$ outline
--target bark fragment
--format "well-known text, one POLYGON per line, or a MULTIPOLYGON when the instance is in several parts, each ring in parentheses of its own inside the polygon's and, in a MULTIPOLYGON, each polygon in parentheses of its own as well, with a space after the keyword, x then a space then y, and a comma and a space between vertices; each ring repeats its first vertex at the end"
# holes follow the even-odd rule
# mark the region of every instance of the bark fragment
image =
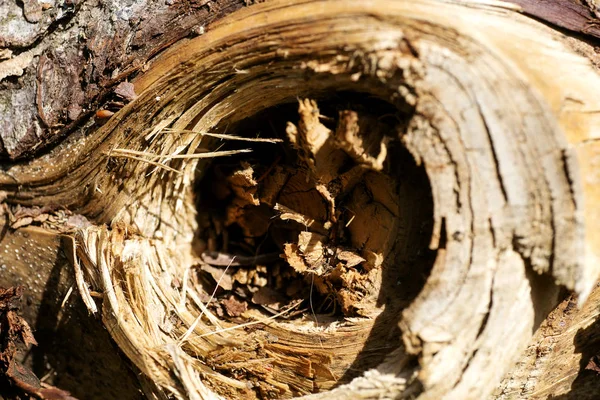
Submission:
POLYGON ((0 84, 4 75, 24 75, 15 86, 8 84, 0 96, 0 124, 4 129, 0 130, 0 158, 15 159, 32 154, 63 138, 91 117, 92 113, 109 101, 115 87, 142 69, 150 59, 169 45, 190 35, 195 27, 205 25, 245 5, 244 0, 221 0, 208 4, 204 1, 193 5, 182 2, 167 4, 162 0, 138 1, 126 6, 99 7, 96 1, 88 1, 85 6, 77 0, 59 4, 54 1, 27 0, 20 6, 18 2, 11 1, 0 4, 0 48, 17 49, 34 45, 35 48, 0 64, 0 84), (69 20, 64 29, 56 31, 48 28, 62 20, 69 20), (12 108, 2 109, 2 104, 12 104, 12 108), (24 101, 25 97, 36 101, 24 101), (39 60, 30 58, 39 55, 39 60), (28 106, 37 103, 37 108, 28 106))
POLYGON ((582 1, 574 0, 556 0, 541 2, 534 0, 511 0, 509 1, 522 7, 523 12, 557 26, 598 38, 600 38, 600 26, 599 9, 595 4, 594 0, 586 0, 582 1))
POLYGON ((0 288, 0 376, 25 393, 43 400, 76 400, 70 393, 40 382, 33 372, 21 364, 18 360, 19 353, 28 347, 37 343, 27 322, 16 312, 25 287, 0 288))

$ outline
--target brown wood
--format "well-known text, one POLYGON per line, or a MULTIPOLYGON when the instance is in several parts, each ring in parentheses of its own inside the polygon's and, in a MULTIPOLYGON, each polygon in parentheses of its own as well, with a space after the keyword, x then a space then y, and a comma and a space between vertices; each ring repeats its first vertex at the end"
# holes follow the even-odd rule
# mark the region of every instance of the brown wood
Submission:
MULTIPOLYGON (((24 363, 40 378, 46 376, 44 381, 68 391, 76 398, 104 399, 109 398, 140 399, 139 387, 135 373, 128 364, 121 359, 106 329, 88 314, 87 310, 76 292, 71 294, 63 306, 63 301, 70 288, 76 289, 71 266, 62 252, 59 235, 37 228, 28 227, 11 233, 4 224, 0 239, 0 287, 21 285, 25 287, 21 308, 23 317, 28 321, 38 342, 25 356, 24 363)), ((0 396, 7 395, 3 390, 9 389, 5 387, 0 390, 0 396)))
POLYGON ((598 355, 600 344, 598 340, 598 299, 600 291, 596 288, 582 308, 578 307, 576 298, 572 297, 567 298, 553 311, 539 328, 530 344, 520 358, 518 363, 506 376, 494 395, 495 399, 541 399, 554 398, 563 400, 580 399, 584 400, 598 398, 599 377, 593 369, 594 357, 598 355))
POLYGON ((524 13, 562 28, 592 36, 596 38, 600 38, 600 10, 595 4, 595 0, 554 0, 550 1, 528 0, 510 0, 510 2, 519 5, 524 13))

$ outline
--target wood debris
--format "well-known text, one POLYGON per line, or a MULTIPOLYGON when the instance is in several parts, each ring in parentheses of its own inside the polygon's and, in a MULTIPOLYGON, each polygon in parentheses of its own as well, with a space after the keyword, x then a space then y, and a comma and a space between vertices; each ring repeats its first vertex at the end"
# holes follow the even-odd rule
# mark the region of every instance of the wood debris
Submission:
POLYGON ((243 301, 238 301, 234 296, 230 296, 230 297, 222 301, 224 307, 227 314, 233 317, 238 317, 242 315, 247 309, 247 303, 243 301))
POLYGON ((122 82, 115 88, 114 93, 120 97, 128 101, 132 101, 137 98, 137 94, 135 93, 135 89, 133 84, 130 82, 125 81, 123 82, 122 82))
POLYGON ((321 121, 329 123, 336 120, 322 116, 315 100, 306 99, 299 102, 297 125, 288 121, 286 132, 290 144, 296 151, 295 158, 279 154, 265 154, 266 159, 242 157, 236 165, 230 159, 214 166, 210 177, 213 211, 200 217, 208 249, 202 253, 202 269, 226 293, 236 293, 235 297, 227 297, 230 307, 216 310, 217 314, 240 314, 228 308, 243 309, 240 305, 233 306, 232 299, 246 306, 254 304, 273 314, 292 301, 313 296, 317 312, 339 312, 349 316, 360 312, 365 294, 376 284, 377 276, 368 272, 381 266, 396 240, 399 215, 395 181, 383 174, 387 152, 385 131, 377 120, 351 110, 340 110, 335 130, 321 121), (226 275, 221 268, 226 266, 230 268, 226 275))
POLYGON ((343 110, 340 114, 338 125, 335 134, 335 143, 359 164, 363 164, 375 171, 381 171, 383 168, 383 164, 387 156, 387 144, 388 140, 381 131, 378 135, 365 135, 365 132, 372 133, 378 131, 376 126, 378 122, 365 118, 359 120, 358 115, 355 111, 343 110))
POLYGON ((91 225, 87 218, 81 215, 71 213, 70 211, 53 206, 35 207, 25 207, 17 205, 15 208, 7 207, 10 225, 12 229, 19 229, 31 225, 36 226, 40 226, 47 229, 61 233, 71 233, 78 229, 84 228, 91 225))
POLYGON ((32 345, 38 345, 26 320, 18 315, 17 311, 19 303, 24 291, 23 285, 6 289, 0 287, 0 377, 6 379, 9 383, 22 391, 26 394, 44 400, 76 400, 70 393, 49 385, 43 385, 33 372, 18 361, 18 355, 32 345))

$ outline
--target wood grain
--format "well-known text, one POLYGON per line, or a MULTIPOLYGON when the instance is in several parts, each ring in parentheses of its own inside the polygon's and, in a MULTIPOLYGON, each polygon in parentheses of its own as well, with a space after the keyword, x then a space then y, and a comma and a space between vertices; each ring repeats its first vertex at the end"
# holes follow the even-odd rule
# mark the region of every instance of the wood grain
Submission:
MULTIPOLYGON (((102 318, 122 352, 161 388, 154 394, 196 399, 250 395, 248 385, 213 368, 223 358, 242 359, 272 397, 288 398, 329 389, 308 398, 367 398, 480 399, 488 396, 526 347, 538 325, 558 302, 560 285, 576 292, 582 302, 590 295, 599 272, 600 235, 594 225, 598 201, 596 174, 600 78, 587 60, 573 53, 562 41, 560 34, 517 13, 518 7, 496 1, 363 1, 275 0, 241 10, 213 24, 206 34, 170 48, 133 81, 138 97, 87 137, 73 138, 42 157, 0 171, 0 190, 7 192, 7 203, 35 206, 58 204, 86 217, 94 224, 74 232, 84 278, 92 289, 103 294, 102 318), (163 135, 162 128, 212 131, 243 120, 267 108, 319 93, 353 91, 382 99, 410 118, 394 136, 426 171, 433 200, 431 249, 438 253, 425 285, 406 308, 398 300, 398 288, 371 288, 373 297, 391 299, 376 317, 344 322, 329 329, 274 322, 268 328, 245 332, 207 316, 192 287, 184 296, 170 284, 190 266, 189 248, 196 227, 192 185, 197 171, 204 171, 209 163, 171 158, 165 162, 179 174, 135 159, 117 160, 110 156, 111 149, 120 148, 163 155, 192 154, 202 148, 214 149, 216 142, 201 135, 163 135), (384 353, 375 367, 355 364, 369 371, 349 383, 334 388, 349 361, 375 348, 384 353), (174 314, 180 323, 172 332, 164 329, 165 320, 174 314), (187 345, 177 347, 172 341, 189 329, 187 345), (391 353, 372 345, 389 342, 399 344, 391 353), (272 364, 249 363, 266 355, 272 364)), ((410 265, 410 250, 387 259, 387 268, 410 265)), ((411 186, 403 186, 404 216, 411 222, 411 186)), ((405 237, 408 250, 415 226, 410 223, 405 237)))

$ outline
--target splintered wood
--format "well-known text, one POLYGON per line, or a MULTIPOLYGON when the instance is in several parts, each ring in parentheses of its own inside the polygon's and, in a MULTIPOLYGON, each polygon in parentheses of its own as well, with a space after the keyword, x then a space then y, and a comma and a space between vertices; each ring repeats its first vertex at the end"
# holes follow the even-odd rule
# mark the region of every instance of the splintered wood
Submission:
MULTIPOLYGON (((207 306, 206 311, 225 324, 232 323, 235 336, 243 346, 226 346, 210 352, 202 359, 213 369, 256 385, 244 392, 247 397, 279 398, 325 390, 354 376, 349 369, 383 308, 380 302, 384 263, 398 243, 401 223, 397 172, 386 171, 389 138, 395 134, 396 118, 391 125, 378 121, 380 111, 361 107, 356 111, 335 105, 323 116, 315 100, 305 99, 299 101, 297 117, 291 108, 285 129, 275 132, 286 139, 276 152, 271 146, 262 154, 260 144, 247 156, 213 162, 199 185, 198 215, 199 227, 194 247, 196 256, 191 290, 198 290, 200 300, 207 306), (234 328, 265 318, 277 318, 278 323, 273 322, 244 330, 234 328)), ((224 387, 209 377, 206 384, 214 391, 225 396, 239 396, 239 391, 224 387)), ((373 355, 400 347, 399 340, 389 344, 382 341, 373 355)), ((398 303, 389 303, 390 310, 398 310, 398 303)), ((426 241, 421 241, 417 246, 425 246, 426 241)))
MULTIPOLYGON (((600 78, 588 61, 575 54, 561 34, 514 11, 518 8, 497 0, 387 0, 271 0, 247 8, 211 25, 205 34, 162 52, 132 83, 137 96, 95 131, 84 130, 42 156, 0 170, 0 199, 31 209, 5 208, 10 228, 3 230, 9 256, 26 271, 34 267, 53 272, 57 266, 37 254, 23 262, 30 245, 18 232, 41 228, 82 214, 89 221, 75 219, 71 253, 78 290, 92 313, 102 313, 102 321, 119 348, 153 384, 146 387, 147 398, 208 399, 223 398, 289 398, 308 395, 313 399, 416 398, 420 399, 486 399, 526 347, 538 322, 557 304, 560 284, 576 292, 581 303, 589 295, 600 272, 600 232, 592 221, 598 220, 598 142, 600 78), (285 138, 285 143, 264 143, 264 135, 285 138), (59 203, 68 213, 43 207, 59 203), (294 99, 302 99, 296 113, 294 99)), ((561 342, 572 345, 575 328, 561 342)))

